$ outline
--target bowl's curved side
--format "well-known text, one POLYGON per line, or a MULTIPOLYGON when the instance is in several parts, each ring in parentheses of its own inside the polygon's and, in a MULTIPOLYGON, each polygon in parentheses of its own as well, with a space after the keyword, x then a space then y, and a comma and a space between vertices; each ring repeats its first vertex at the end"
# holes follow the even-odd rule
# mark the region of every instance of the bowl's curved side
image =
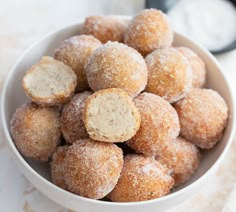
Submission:
POLYGON ((71 36, 78 34, 82 21, 48 35, 28 49, 17 62, 8 75, 3 88, 1 103, 1 113, 3 128, 13 157, 18 167, 30 181, 33 185, 49 198, 63 206, 73 210, 86 211, 112 211, 117 212, 122 210, 124 212, 132 210, 143 211, 163 210, 171 207, 189 198, 189 195, 194 193, 217 168, 228 150, 232 141, 235 130, 234 113, 234 104, 232 92, 225 78, 217 61, 207 50, 175 32, 174 46, 184 45, 192 49, 201 56, 206 63, 208 71, 208 86, 216 90, 225 98, 230 110, 230 116, 227 128, 221 142, 208 153, 206 153, 199 169, 192 179, 179 190, 169 195, 158 199, 134 203, 116 203, 93 200, 79 196, 63 190, 53 184, 47 180, 49 177, 46 168, 39 163, 24 159, 17 150, 11 138, 9 131, 9 122, 16 108, 27 101, 26 97, 21 86, 21 80, 25 72, 29 67, 40 59, 44 55, 52 55, 55 48, 65 39, 71 36))

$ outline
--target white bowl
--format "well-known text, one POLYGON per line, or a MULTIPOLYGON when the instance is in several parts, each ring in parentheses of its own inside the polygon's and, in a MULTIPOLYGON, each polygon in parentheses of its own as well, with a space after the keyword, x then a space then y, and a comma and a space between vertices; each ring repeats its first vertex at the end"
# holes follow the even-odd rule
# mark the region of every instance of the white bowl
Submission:
POLYGON ((207 69, 207 79, 208 87, 218 91, 226 101, 229 107, 229 117, 228 124, 222 139, 213 149, 204 153, 199 169, 190 181, 180 187, 174 192, 162 198, 147 201, 132 203, 118 203, 95 200, 82 197, 66 191, 56 186, 50 182, 50 174, 48 164, 36 162, 23 157, 16 148, 11 138, 9 131, 9 123, 13 114, 18 107, 29 100, 24 93, 21 85, 21 81, 27 69, 36 62, 44 55, 53 55, 54 50, 61 42, 67 38, 78 34, 80 28, 83 22, 79 22, 48 35, 28 49, 17 62, 10 72, 5 82, 2 95, 1 108, 1 112, 3 128, 13 157, 18 167, 32 184, 46 196, 57 203, 69 209, 86 212, 109 212, 111 211, 116 212, 120 211, 124 212, 133 211, 139 212, 146 211, 144 212, 162 211, 172 207, 188 199, 191 194, 195 193, 214 172, 220 164, 231 144, 235 128, 234 117, 234 106, 232 93, 218 63, 214 57, 205 49, 194 42, 175 32, 174 41, 174 46, 185 46, 190 48, 198 54, 205 61, 207 69))

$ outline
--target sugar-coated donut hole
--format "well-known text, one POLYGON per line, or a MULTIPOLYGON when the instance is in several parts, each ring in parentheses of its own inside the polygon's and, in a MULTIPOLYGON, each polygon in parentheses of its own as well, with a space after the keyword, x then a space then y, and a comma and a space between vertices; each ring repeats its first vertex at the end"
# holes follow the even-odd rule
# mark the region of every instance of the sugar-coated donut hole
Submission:
POLYGON ((81 139, 89 138, 89 136, 84 125, 83 116, 85 104, 86 99, 93 93, 89 91, 85 91, 81 93, 77 93, 72 99, 72 100, 65 105, 62 111, 61 118, 61 129, 63 136, 65 139, 67 143, 74 143, 76 140, 81 139))
POLYGON ((93 91, 96 91, 108 88, 118 88, 122 89, 128 93, 132 97, 136 96, 142 91, 143 91, 147 83, 147 68, 144 60, 142 56, 136 50, 125 45, 121 43, 115 42, 109 42, 104 45, 95 50, 95 51, 89 59, 87 65, 85 66, 85 70, 89 85, 93 91))
POLYGON ((173 174, 172 175, 175 181, 175 186, 177 186, 184 183, 188 181, 195 172, 197 169, 200 163, 200 154, 197 147, 189 141, 183 138, 179 137, 173 141, 169 143, 170 144, 166 146, 166 148, 159 152, 159 155, 155 157, 159 162, 171 169, 173 170, 173 174))
POLYGON ((59 61, 51 57, 47 56, 43 56, 38 63, 34 64, 26 73, 23 78, 22 83, 23 88, 27 96, 34 102, 42 106, 57 106, 65 103, 69 101, 71 97, 74 93, 77 83, 77 78, 74 72, 70 67, 59 61))
POLYGON ((52 182, 61 188, 66 189, 67 189, 67 186, 65 182, 64 175, 64 160, 69 147, 67 146, 60 146, 56 148, 56 149, 52 155, 52 159, 50 163, 51 171, 51 176, 52 182))
POLYGON ((116 184, 120 175, 123 165, 123 157, 122 150, 114 144, 102 142, 94 141, 91 139, 85 139, 83 140, 79 140, 70 146, 66 154, 64 165, 65 172, 64 173, 65 180, 68 190, 72 192, 80 195, 86 197, 94 199, 100 199, 104 197, 113 190, 116 184))
POLYGON ((138 110, 133 102, 131 97, 127 93, 120 89, 114 88, 107 89, 101 90, 88 97, 85 107, 84 112, 84 118, 85 126, 90 137, 96 140, 107 142, 123 142, 131 138, 136 133, 139 128, 140 124, 140 115, 138 110))
POLYGON ((167 100, 168 102, 172 103, 177 101, 184 97, 192 88, 192 70, 190 65, 186 58, 174 48, 167 48, 163 49, 156 50, 150 54, 145 58, 148 70, 148 81, 145 91, 156 94, 167 100))
POLYGON ((92 36, 86 35, 80 35, 78 36, 74 36, 62 42, 62 43, 55 51, 54 57, 58 60, 71 67, 75 73, 77 77, 77 84, 76 91, 83 91, 89 88, 89 87, 86 76, 84 71, 84 67, 92 53, 100 46, 103 44, 98 40, 92 36))
POLYGON ((195 88, 200 88, 205 86, 206 82, 206 69, 204 61, 194 52, 190 49, 186 47, 176 47, 177 50, 186 57, 192 69, 192 87, 195 88))
POLYGON ((173 179, 169 173, 169 169, 162 165, 152 157, 148 157, 141 155, 131 154, 124 157, 124 165, 119 179, 117 184, 112 192, 108 196, 112 201, 121 202, 134 202, 148 200, 160 197, 165 195, 169 193, 174 183, 173 179))
POLYGON ((174 104, 175 109, 178 113, 181 126, 181 136, 189 140, 199 147, 205 149, 209 149, 213 147, 221 138, 223 134, 223 131, 226 126, 228 117, 228 106, 224 100, 217 92, 210 89, 205 89, 195 88, 183 99, 174 104))
POLYGON ((39 106, 34 103, 26 103, 16 110, 16 111, 13 115, 10 125, 10 132, 16 146, 21 154, 25 156, 36 160, 43 161, 47 161, 56 148, 56 147, 60 142, 61 133, 60 132, 60 114, 58 108, 50 107, 43 107, 39 106))
POLYGON ((129 20, 125 20, 112 15, 104 16, 99 15, 101 16, 90 16, 86 18, 81 31, 82 34, 92 35, 102 42, 103 43, 105 43, 109 41, 114 41, 123 42, 123 36, 128 26, 129 20))
POLYGON ((167 144, 176 138, 179 134, 180 128, 178 116, 176 112, 172 106, 168 102, 162 98, 154 94, 144 92, 134 99, 135 104, 139 111, 141 116, 141 124, 139 129, 135 135, 126 143, 138 153, 141 153, 150 156, 154 156, 158 154, 167 144))
POLYGON ((145 56, 155 50, 161 48, 166 48, 171 46, 173 39, 173 32, 169 23, 167 16, 159 10, 153 9, 147 9, 143 10, 132 19, 129 25, 127 30, 124 35, 124 43, 136 49, 144 56, 145 56))

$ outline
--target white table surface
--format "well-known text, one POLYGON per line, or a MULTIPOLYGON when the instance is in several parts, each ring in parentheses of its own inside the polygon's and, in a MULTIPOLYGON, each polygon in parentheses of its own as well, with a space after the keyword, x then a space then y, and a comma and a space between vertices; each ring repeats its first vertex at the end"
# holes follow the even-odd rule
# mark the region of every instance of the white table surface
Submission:
MULTIPOLYGON (((25 0, 10 0, 6 1, 0 0, 0 91, 5 78, 9 70, 16 60, 28 46, 44 35, 70 23, 83 19, 86 15, 107 13, 130 15, 134 14, 138 11, 143 8, 143 0, 113 0, 113 5, 109 4, 110 0, 90 0, 86 1, 76 0, 43 0, 39 1, 25 0)), ((9 154, 1 126, 0 128, 0 212, 62 212, 69 211, 54 203, 45 197, 32 186, 15 166, 9 154)), ((231 190, 236 179, 236 139, 231 148, 216 174, 202 189, 184 202, 168 212, 185 212, 189 211, 196 212, 200 211, 213 212, 221 211, 231 190)), ((218 57, 225 73, 234 88, 236 93, 236 56, 236 50, 218 57)))

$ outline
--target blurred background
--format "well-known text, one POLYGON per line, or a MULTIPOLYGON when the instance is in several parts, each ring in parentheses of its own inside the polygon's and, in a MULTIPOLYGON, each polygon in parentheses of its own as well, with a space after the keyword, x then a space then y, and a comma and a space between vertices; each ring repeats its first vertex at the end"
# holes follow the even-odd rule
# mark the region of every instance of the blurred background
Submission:
MULTIPOLYGON (((143 0, 35 0, 0 0, 0 88, 1 88, 5 78, 11 67, 23 52, 27 48, 43 36, 60 28, 83 19, 89 15, 107 14, 134 15, 144 8, 147 3, 143 0)), ((233 4, 229 4, 227 0, 181 0, 177 1, 169 0, 160 1, 156 0, 148 3, 150 7, 152 2, 168 11, 171 23, 175 29, 198 41, 211 50, 216 51, 233 43, 236 39, 236 10, 233 4)), ((0 180, 0 211, 13 212, 65 212, 66 210, 55 204, 39 193, 23 176, 16 168, 9 154, 5 144, 1 127, 0 130, 0 159, 1 163, 0 180)), ((220 169, 208 185, 193 197, 170 211, 189 211, 189 207, 193 211, 219 211, 227 205, 227 200, 235 181, 236 171, 235 160, 236 145, 235 141, 232 147, 220 169)), ((236 81, 236 50, 232 50, 224 53, 217 54, 217 58, 222 66, 225 74, 232 86, 236 95, 235 79, 236 81)))

